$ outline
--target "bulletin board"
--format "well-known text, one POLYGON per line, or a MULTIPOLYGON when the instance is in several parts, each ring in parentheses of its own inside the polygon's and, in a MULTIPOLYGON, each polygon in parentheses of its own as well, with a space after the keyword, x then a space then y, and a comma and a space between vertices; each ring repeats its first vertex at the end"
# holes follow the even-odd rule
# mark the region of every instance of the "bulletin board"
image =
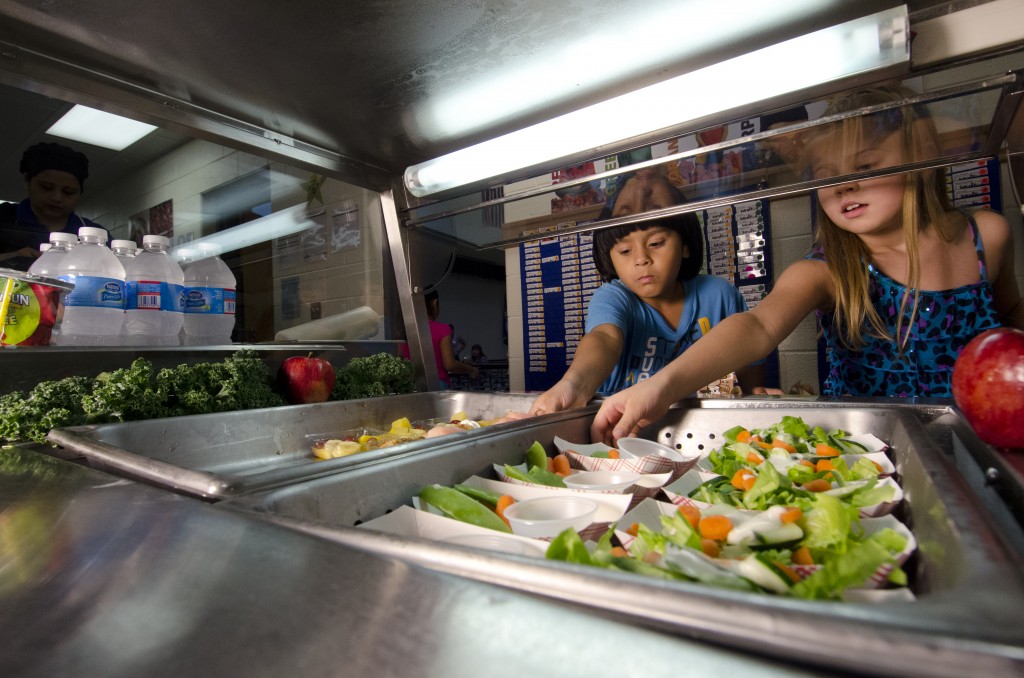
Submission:
POLYGON ((529 391, 543 391, 552 387, 563 375, 572 361, 584 331, 587 307, 594 292, 602 283, 591 256, 593 233, 580 233, 556 236, 521 244, 519 249, 524 319, 525 388, 529 391))

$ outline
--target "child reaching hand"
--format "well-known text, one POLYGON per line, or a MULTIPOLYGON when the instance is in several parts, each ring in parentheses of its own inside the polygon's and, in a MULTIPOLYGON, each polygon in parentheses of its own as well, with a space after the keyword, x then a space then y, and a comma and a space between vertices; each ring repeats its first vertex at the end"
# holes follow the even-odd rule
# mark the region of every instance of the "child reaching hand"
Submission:
MULTIPOLYGON (((593 295, 587 312, 586 333, 578 345, 573 361, 563 378, 534 402, 530 414, 543 414, 585 405, 597 392, 612 393, 649 378, 725 317, 747 309, 737 289, 718 277, 699 275, 703 260, 703 235, 697 216, 685 213, 650 222, 629 224, 598 231, 592 240, 595 264, 605 282, 593 295)), ((740 382, 745 386, 760 386, 763 379, 761 366, 740 371, 740 382)))
MULTIPOLYGON (((671 404, 685 397, 709 379, 767 355, 813 310, 831 354, 823 395, 950 397, 953 365, 962 348, 977 334, 1001 324, 1024 329, 1024 314, 1013 268, 1012 238, 1005 218, 985 209, 968 216, 950 208, 941 171, 929 170, 846 182, 818 190, 818 224, 815 247, 807 257, 786 269, 768 296, 754 310, 725 319, 708 336, 650 379, 606 399, 592 424, 592 440, 609 442, 634 433, 663 416, 671 404)), ((933 122, 908 105, 840 121, 814 133, 806 147, 808 165, 818 179, 896 166, 934 157, 938 142, 933 122)), ((911 94, 896 88, 873 88, 834 100, 826 115, 896 102, 911 94)))

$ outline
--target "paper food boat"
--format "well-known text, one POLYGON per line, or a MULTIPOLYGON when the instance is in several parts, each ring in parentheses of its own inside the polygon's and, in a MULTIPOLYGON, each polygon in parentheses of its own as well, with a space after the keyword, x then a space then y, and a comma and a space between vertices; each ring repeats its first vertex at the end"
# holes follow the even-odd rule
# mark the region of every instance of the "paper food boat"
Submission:
MULTIPOLYGON (((523 487, 560 493, 568 492, 581 493, 594 497, 613 496, 624 499, 627 507, 635 506, 645 499, 652 498, 661 492, 661 486, 650 487, 642 485, 635 485, 619 490, 588 490, 572 488, 558 488, 524 481, 510 477, 506 474, 504 465, 494 463, 493 468, 501 484, 516 487, 523 487)), ((525 474, 527 472, 525 464, 514 466, 525 474)), ((668 482, 670 475, 665 473, 663 482, 668 482)), ((502 493, 512 496, 511 492, 506 491, 502 493)))
MULTIPOLYGON (((687 496, 701 484, 719 477, 717 474, 694 469, 670 485, 662 489, 664 494, 673 504, 680 505, 684 503, 689 503, 700 508, 708 507, 707 503, 691 499, 687 496)), ((894 493, 891 500, 859 508, 859 517, 866 518, 878 517, 890 514, 900 503, 904 497, 904 493, 900 485, 893 478, 880 476, 877 485, 891 487, 894 493)), ((848 481, 845 487, 854 487, 866 484, 869 481, 848 481)), ((834 488, 823 493, 836 496, 843 493, 842 488, 834 488)))
MULTIPOLYGON (((625 530, 634 523, 639 523, 658 533, 662 530, 661 516, 670 515, 678 509, 676 505, 652 500, 642 503, 624 515, 617 525, 615 536, 628 552, 636 539, 625 530)), ((890 527, 906 539, 905 548, 895 557, 896 565, 902 566, 917 547, 916 541, 909 528, 892 516, 884 516, 879 518, 865 518, 860 521, 865 534, 869 535, 890 527)), ((888 576, 895 565, 887 564, 880 567, 865 583, 862 589, 881 589, 886 585, 888 576)), ((793 565, 792 569, 802 580, 822 567, 818 565, 793 565)), ((720 568, 728 570, 734 567, 735 561, 722 558, 710 558, 702 554, 698 554, 720 568)), ((690 503, 699 507, 700 503, 683 497, 683 503, 690 503)), ((898 594, 905 597, 909 591, 898 594)), ((757 512, 744 511, 753 514, 757 512)))
MULTIPOLYGON (((435 513, 403 505, 389 513, 359 525, 357 529, 367 529, 407 537, 416 537, 446 542, 450 540, 469 535, 474 535, 507 542, 516 545, 521 554, 531 557, 544 558, 548 545, 545 541, 499 532, 442 516, 435 513)), ((501 548, 501 552, 509 553, 508 549, 501 548)))
POLYGON ((670 482, 682 476, 697 464, 699 457, 684 457, 678 461, 655 455, 636 457, 620 452, 622 458, 610 459, 591 456, 596 452, 615 449, 601 443, 581 444, 573 443, 555 436, 554 443, 558 451, 566 455, 572 468, 588 471, 626 471, 644 474, 654 474, 669 473, 670 482))

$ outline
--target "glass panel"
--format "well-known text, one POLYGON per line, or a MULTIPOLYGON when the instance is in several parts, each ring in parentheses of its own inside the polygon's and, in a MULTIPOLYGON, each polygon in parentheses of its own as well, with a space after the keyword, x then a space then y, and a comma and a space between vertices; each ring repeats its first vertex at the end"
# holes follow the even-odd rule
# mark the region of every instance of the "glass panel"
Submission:
MULTIPOLYGON (((410 223, 434 229, 438 214, 457 238, 479 245, 501 247, 553 233, 589 230, 611 218, 629 222, 659 216, 659 210, 694 211, 741 201, 810 192, 844 177, 861 178, 898 171, 925 169, 997 153, 1001 139, 988 139, 1007 82, 1014 82, 1003 71, 988 79, 925 90, 922 78, 873 88, 874 93, 816 101, 711 128, 649 146, 504 186, 490 196, 472 195, 409 210, 410 223), (902 133, 900 148, 884 157, 864 155, 888 135, 902 133), (501 230, 493 227, 498 209, 503 212, 501 230), (473 210, 490 212, 487 217, 467 215, 473 210)), ((1019 73, 1013 87, 1020 88, 1019 73)))
MULTIPOLYGON (((173 254, 184 263, 196 259, 215 244, 236 278, 237 297, 234 342, 272 342, 283 331, 288 339, 390 339, 383 327, 402 328, 401 317, 383 319, 397 305, 385 303, 385 279, 394 278, 384 254, 380 201, 376 193, 248 153, 162 130, 119 153, 38 133, 70 107, 69 103, 6 87, 0 87, 6 129, 32 130, 33 134, 8 135, 3 144, 5 163, 0 198, 16 202, 26 198, 27 184, 17 171, 23 151, 39 141, 57 142, 87 154, 91 168, 74 213, 106 228, 111 239, 133 240, 140 245, 146 233, 162 234, 170 238, 173 254), (320 317, 326 327, 311 327, 306 324, 320 317)), ((40 226, 37 239, 44 242, 48 233, 40 226)))

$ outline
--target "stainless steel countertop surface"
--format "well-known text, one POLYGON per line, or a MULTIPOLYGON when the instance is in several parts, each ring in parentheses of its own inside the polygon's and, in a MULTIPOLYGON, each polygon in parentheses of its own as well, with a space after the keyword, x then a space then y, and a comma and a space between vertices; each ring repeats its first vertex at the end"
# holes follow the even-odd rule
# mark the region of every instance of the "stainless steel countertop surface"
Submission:
POLYGON ((374 676, 675 675, 799 675, 804 669, 619 622, 594 612, 427 570, 288 529, 41 454, 30 448, 0 449, 0 676, 161 676, 370 675, 374 676))

